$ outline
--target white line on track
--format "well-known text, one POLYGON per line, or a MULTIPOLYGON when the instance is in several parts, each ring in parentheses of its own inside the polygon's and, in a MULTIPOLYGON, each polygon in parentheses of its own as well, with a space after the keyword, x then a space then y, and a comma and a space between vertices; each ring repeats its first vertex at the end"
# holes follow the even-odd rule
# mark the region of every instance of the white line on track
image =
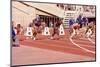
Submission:
POLYGON ((91 43, 95 44, 94 40, 93 42, 89 37, 88 39, 91 43))
POLYGON ((93 51, 91 51, 87 49, 82 47, 74 42, 73 41, 71 37, 69 38, 72 43, 76 46, 88 52, 95 54, 95 52, 93 51))
POLYGON ((87 45, 79 44, 84 47, 88 47, 95 48, 93 45, 89 46, 90 45, 87 45))

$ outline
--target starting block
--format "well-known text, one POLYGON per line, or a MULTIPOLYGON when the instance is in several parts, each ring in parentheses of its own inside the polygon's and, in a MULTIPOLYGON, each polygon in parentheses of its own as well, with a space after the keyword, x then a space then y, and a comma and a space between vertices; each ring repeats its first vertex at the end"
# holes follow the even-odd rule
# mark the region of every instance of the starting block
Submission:
POLYGON ((32 38, 33 36, 32 27, 27 27, 26 31, 25 36, 30 37, 32 38))
POLYGON ((42 35, 50 35, 50 32, 48 27, 45 27, 42 33, 42 35))
POLYGON ((65 35, 64 29, 62 24, 61 23, 59 30, 59 35, 65 35))

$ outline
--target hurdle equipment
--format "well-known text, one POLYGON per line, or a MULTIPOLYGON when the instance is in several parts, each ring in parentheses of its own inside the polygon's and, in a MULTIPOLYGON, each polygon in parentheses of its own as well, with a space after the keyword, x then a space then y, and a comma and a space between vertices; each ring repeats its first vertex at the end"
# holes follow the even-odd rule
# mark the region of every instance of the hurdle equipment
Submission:
POLYGON ((27 27, 26 31, 25 36, 30 37, 32 38, 33 36, 32 27, 27 27))
POLYGON ((43 31, 42 30, 42 35, 50 35, 50 32, 48 27, 45 27, 43 31))
POLYGON ((61 23, 59 30, 59 35, 65 35, 64 29, 62 24, 61 23))

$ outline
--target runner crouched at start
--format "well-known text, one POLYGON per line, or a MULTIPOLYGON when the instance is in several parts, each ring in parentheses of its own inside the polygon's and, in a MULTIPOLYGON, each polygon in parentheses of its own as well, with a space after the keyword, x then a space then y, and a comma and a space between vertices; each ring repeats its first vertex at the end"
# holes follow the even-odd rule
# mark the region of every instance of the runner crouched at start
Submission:
POLYGON ((72 38, 78 35, 79 35, 80 24, 76 23, 75 22, 72 26, 72 30, 71 37, 72 38))
POLYGON ((87 35, 85 36, 89 38, 90 37, 91 39, 93 32, 93 27, 92 26, 88 26, 85 33, 87 35))
POLYGON ((62 23, 62 20, 60 19, 56 21, 53 26, 53 32, 51 36, 51 40, 52 38, 53 40, 56 33, 58 37, 57 39, 59 39, 59 28, 62 23))

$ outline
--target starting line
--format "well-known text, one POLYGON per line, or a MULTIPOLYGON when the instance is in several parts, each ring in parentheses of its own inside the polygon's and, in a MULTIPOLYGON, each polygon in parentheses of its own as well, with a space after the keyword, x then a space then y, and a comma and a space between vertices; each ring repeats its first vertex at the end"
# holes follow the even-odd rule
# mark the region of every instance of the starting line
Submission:
POLYGON ((74 42, 73 41, 71 37, 69 38, 72 43, 76 46, 88 52, 95 54, 95 52, 93 51, 91 51, 87 49, 80 46, 74 42))

